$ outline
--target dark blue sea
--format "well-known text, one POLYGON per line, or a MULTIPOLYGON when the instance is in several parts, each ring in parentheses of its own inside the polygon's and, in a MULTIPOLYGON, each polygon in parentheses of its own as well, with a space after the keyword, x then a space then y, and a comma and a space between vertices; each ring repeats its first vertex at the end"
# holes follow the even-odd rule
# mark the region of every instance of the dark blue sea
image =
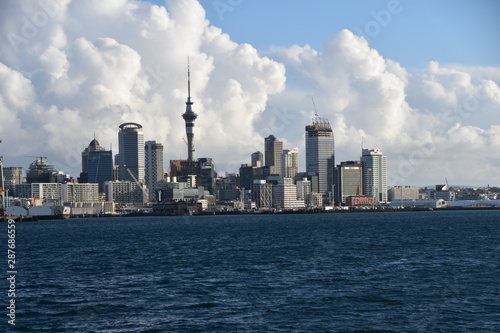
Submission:
POLYGON ((344 332, 500 332, 500 211, 434 211, 429 212, 284 215, 95 218, 16 223, 15 327, 9 324, 8 310, 7 223, 1 223, 2 297, 0 331, 7 332, 344 332))

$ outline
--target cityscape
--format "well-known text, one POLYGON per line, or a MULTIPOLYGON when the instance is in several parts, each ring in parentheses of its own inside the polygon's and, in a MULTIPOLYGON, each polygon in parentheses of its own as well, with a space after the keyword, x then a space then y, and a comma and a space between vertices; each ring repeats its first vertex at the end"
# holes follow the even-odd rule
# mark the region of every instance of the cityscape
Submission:
POLYGON ((168 173, 164 165, 163 144, 154 140, 144 141, 143 125, 132 122, 120 124, 118 133, 119 151, 117 155, 103 147, 95 137, 81 154, 82 170, 77 179, 53 167, 45 156, 30 156, 36 160, 30 164, 25 177, 23 167, 7 166, 0 160, 2 207, 2 214, 19 217, 39 217, 106 216, 141 213, 146 214, 177 215, 224 212, 248 212, 327 211, 371 209, 433 209, 449 207, 500 207, 499 188, 470 188, 450 187, 448 181, 433 188, 420 188, 409 186, 395 186, 388 189, 388 158, 381 149, 362 147, 359 161, 343 161, 336 164, 334 131, 328 119, 319 117, 317 111, 310 124, 305 125, 306 171, 299 170, 298 148, 289 149, 284 147, 284 142, 272 134, 264 138, 264 153, 257 151, 248 156, 251 163, 242 163, 238 173, 218 175, 214 161, 211 157, 195 158, 194 144, 197 114, 193 110, 190 73, 188 62, 186 107, 182 117, 185 121, 187 160, 170 160, 168 173))

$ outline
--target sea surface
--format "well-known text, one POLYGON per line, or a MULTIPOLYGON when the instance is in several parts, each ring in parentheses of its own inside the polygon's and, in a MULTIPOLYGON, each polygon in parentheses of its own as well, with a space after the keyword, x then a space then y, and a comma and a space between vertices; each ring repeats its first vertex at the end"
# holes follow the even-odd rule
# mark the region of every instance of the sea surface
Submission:
POLYGON ((8 308, 7 223, 1 223, 1 266, 3 277, 0 286, 2 295, 0 332, 330 332, 500 332, 500 211, 435 211, 429 212, 227 216, 147 217, 76 219, 16 223, 16 326, 9 325, 8 308))

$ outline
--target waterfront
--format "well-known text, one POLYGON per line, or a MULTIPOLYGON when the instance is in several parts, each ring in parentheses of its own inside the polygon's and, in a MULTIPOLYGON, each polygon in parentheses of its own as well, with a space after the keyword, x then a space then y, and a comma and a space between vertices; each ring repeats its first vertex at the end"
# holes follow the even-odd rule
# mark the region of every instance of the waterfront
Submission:
MULTIPOLYGON (((408 332, 499 332, 500 294, 497 278, 500 274, 498 253, 500 249, 500 210, 488 211, 449 211, 347 214, 157 217, 77 219, 17 224, 17 298, 16 332, 352 332, 363 331, 408 332)), ((5 315, 2 327, 10 329, 5 315)), ((2 245, 6 238, 2 231, 2 245)), ((3 290, 8 288, 4 279, 3 290)))

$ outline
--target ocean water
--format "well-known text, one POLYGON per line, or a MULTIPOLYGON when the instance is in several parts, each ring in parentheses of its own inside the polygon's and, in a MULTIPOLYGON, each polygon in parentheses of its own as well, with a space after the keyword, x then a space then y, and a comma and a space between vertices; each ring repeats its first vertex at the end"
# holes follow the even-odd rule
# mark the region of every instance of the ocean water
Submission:
MULTIPOLYGON (((94 218, 16 223, 16 326, 8 324, 8 281, 2 278, 2 312, 0 331, 7 332, 313 332, 500 332, 500 211, 429 212, 226 216, 94 218)), ((2 272, 7 278, 7 224, 3 223, 1 236, 2 272)))

